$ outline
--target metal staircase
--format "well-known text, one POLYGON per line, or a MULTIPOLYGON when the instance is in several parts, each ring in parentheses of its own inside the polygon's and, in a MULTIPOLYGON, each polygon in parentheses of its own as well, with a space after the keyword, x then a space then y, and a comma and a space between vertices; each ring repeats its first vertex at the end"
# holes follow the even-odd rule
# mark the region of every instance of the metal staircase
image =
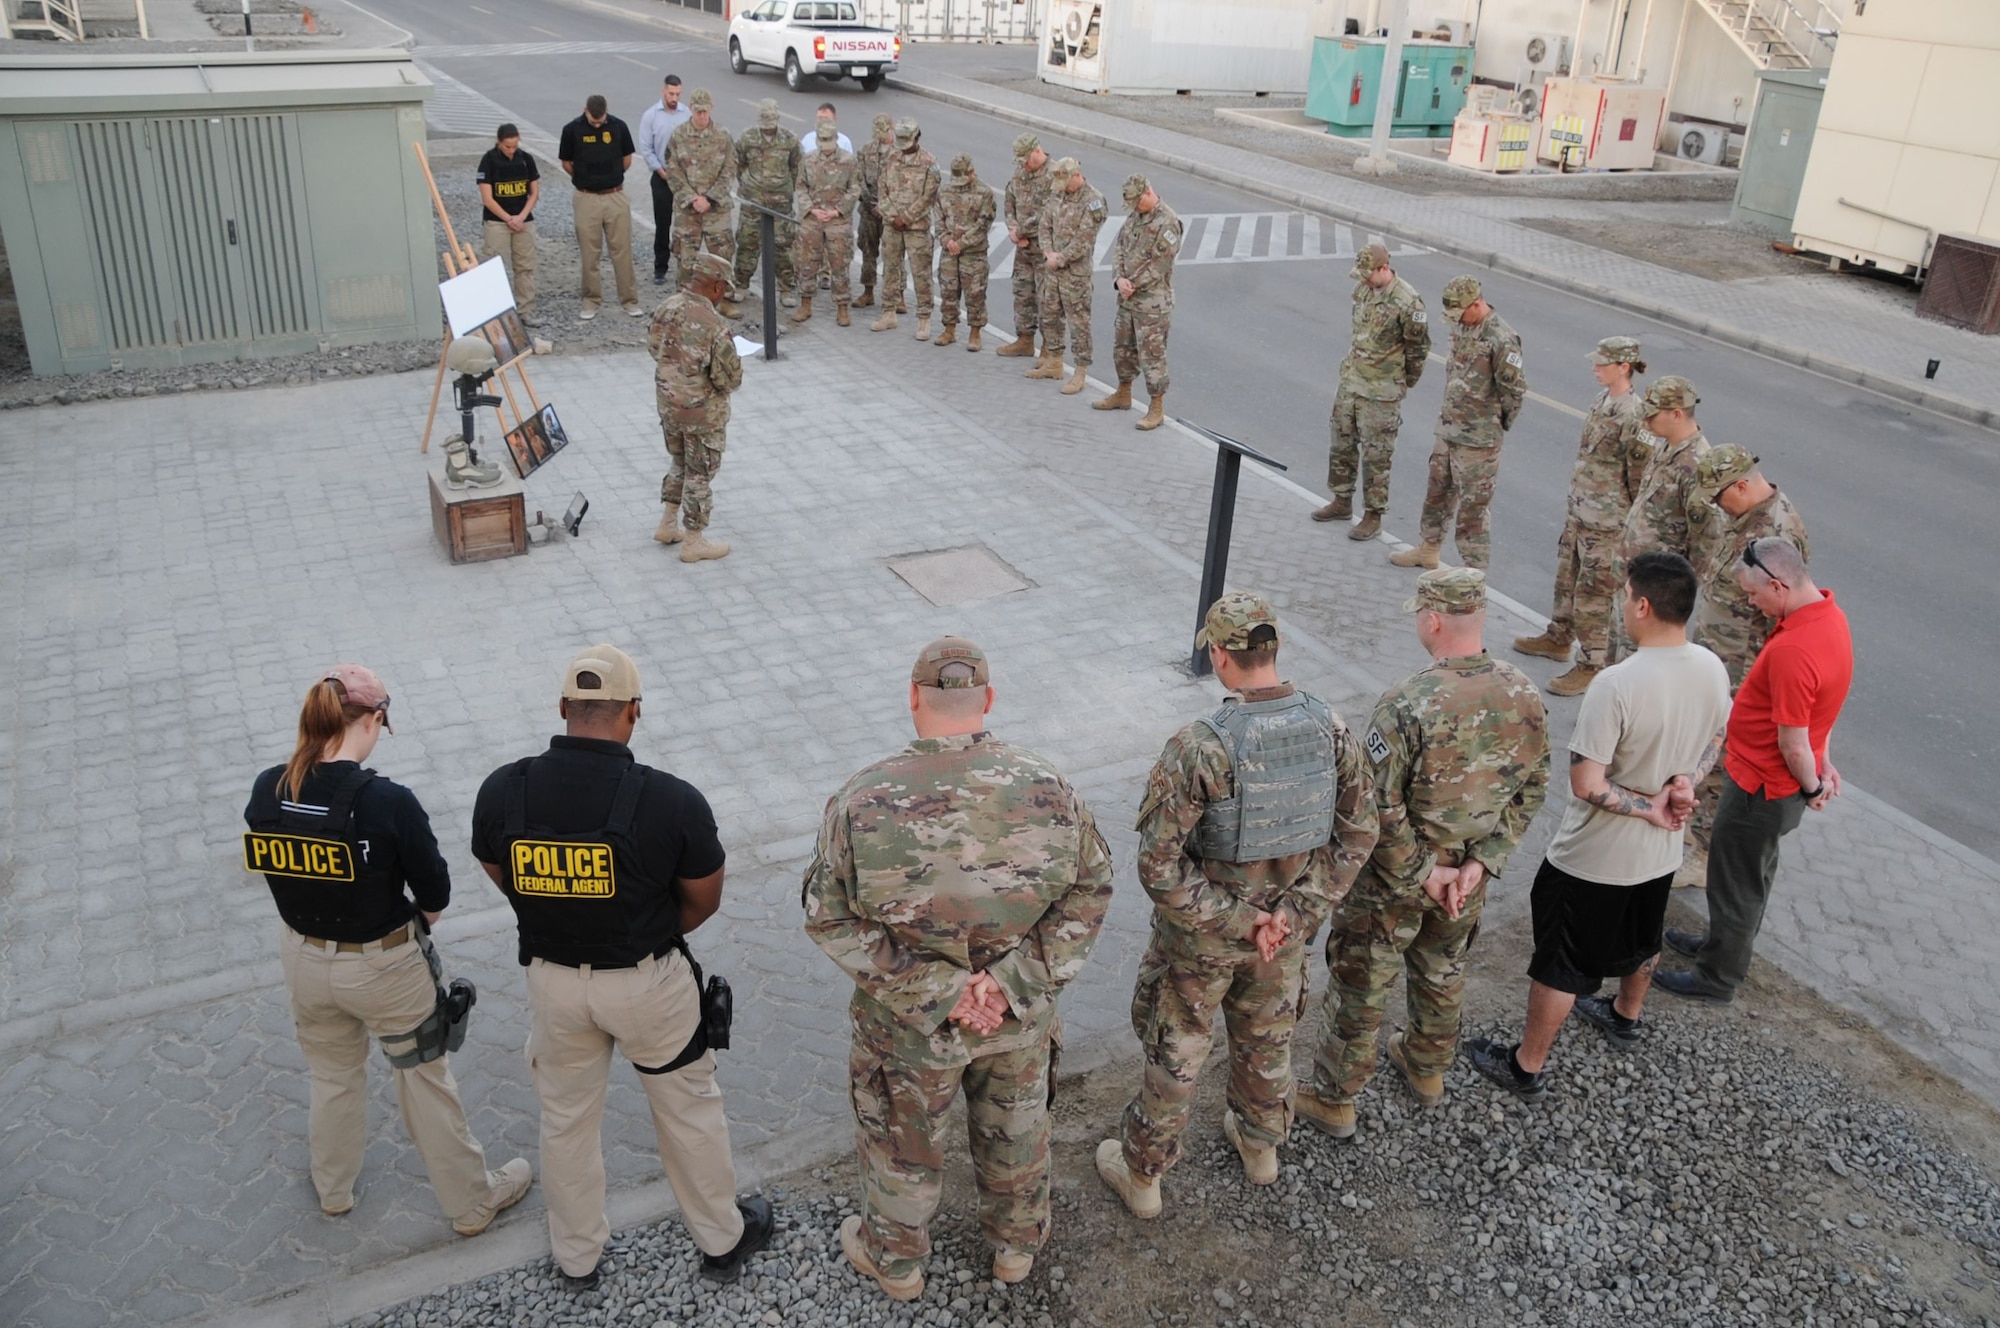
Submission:
POLYGON ((1822 68, 1830 64, 1841 24, 1840 16, 1819 0, 1699 0, 1699 4, 1717 21, 1760 70, 1822 68))
POLYGON ((28 33, 45 35, 62 41, 82 41, 84 37, 81 18, 81 0, 20 0, 16 14, 9 19, 4 12, 12 0, 0 0, 0 33, 10 37, 28 33))

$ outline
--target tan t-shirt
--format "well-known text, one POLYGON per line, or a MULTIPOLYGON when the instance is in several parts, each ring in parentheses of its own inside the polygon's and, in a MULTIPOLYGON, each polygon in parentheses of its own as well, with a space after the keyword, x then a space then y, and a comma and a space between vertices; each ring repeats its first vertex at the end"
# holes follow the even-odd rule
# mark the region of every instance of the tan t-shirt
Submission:
MULTIPOLYGON (((1689 644, 1671 647, 1647 647, 1599 674, 1586 691, 1569 744, 1572 753, 1606 765, 1609 781, 1641 794, 1655 794, 1676 774, 1691 773, 1709 742, 1725 724, 1730 708, 1728 673, 1720 659, 1705 647, 1689 644)), ((1681 863, 1683 836, 1634 817, 1614 813, 1571 796, 1546 858, 1571 876, 1605 885, 1630 886, 1676 872, 1681 863)))

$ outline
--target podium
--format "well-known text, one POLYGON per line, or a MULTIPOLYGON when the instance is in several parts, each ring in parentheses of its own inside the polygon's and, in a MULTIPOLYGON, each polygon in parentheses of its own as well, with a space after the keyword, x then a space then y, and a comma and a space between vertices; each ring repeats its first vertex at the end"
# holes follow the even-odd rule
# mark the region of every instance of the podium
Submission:
POLYGON ((502 483, 487 487, 450 488, 444 480, 445 457, 436 454, 429 468, 429 489, 434 532, 453 564, 475 562, 515 556, 527 552, 527 526, 522 482, 502 466, 502 483))

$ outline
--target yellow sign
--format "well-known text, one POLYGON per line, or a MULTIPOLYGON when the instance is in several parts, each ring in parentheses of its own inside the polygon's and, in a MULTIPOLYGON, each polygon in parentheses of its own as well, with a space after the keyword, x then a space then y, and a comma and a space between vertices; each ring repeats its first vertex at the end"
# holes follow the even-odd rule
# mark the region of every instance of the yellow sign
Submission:
POLYGON ((244 836, 244 863, 248 871, 327 882, 350 882, 354 880, 354 865, 349 845, 342 841, 279 833, 248 832, 244 836))
POLYGON ((616 894, 612 847, 606 844, 518 840, 512 845, 511 872, 513 888, 521 894, 573 898, 608 898, 616 894))

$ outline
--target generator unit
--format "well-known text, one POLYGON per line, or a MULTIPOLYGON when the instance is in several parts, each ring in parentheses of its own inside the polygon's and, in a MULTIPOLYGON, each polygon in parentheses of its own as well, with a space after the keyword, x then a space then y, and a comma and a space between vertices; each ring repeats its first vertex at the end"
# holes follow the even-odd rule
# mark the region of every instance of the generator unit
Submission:
MULTIPOLYGON (((1387 38, 1350 36, 1315 38, 1305 115, 1326 122, 1330 134, 1346 137, 1366 137, 1373 133, 1376 101, 1384 74, 1387 38)), ((1472 46, 1413 40, 1403 44, 1399 68, 1388 73, 1396 81, 1390 134, 1403 137, 1448 137, 1454 120, 1464 106, 1472 71, 1472 46)))

